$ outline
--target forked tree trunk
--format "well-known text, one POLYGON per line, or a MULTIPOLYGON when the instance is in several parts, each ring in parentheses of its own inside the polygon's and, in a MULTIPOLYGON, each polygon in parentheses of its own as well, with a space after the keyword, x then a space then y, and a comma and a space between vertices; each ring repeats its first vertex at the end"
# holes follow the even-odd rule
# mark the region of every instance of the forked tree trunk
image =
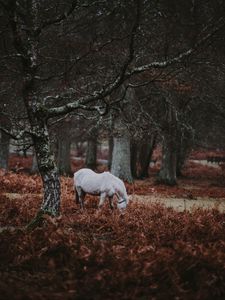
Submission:
POLYGON ((12 1, 12 9, 9 17, 12 25, 12 36, 15 48, 21 59, 22 72, 23 76, 22 80, 23 84, 22 89, 22 97, 26 108, 29 121, 31 135, 37 158, 38 167, 42 178, 44 193, 43 201, 41 207, 41 213, 47 213, 53 216, 59 215, 60 205, 60 183, 59 176, 54 157, 50 147, 49 135, 47 125, 47 118, 48 118, 46 110, 39 98, 40 94, 40 87, 37 81, 38 68, 40 67, 39 54, 39 36, 36 31, 39 24, 38 20, 39 6, 39 1, 36 0, 26 1, 26 11, 25 22, 15 22, 15 19, 18 18, 17 14, 15 10, 18 3, 16 1, 12 1))
POLYGON ((7 171, 8 167, 9 149, 10 138, 7 134, 3 133, 5 132, 0 132, 0 168, 6 169, 7 171))

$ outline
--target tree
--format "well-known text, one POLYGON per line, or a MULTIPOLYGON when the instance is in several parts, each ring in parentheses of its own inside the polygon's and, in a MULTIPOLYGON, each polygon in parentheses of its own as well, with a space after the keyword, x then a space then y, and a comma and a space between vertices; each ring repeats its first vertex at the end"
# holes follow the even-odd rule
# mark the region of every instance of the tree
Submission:
POLYGON ((156 145, 156 134, 152 134, 147 140, 141 144, 139 155, 140 167, 140 171, 138 177, 143 179, 144 178, 148 178, 149 176, 148 171, 154 149, 156 145))
POLYGON ((205 31, 205 35, 186 51, 165 59, 144 63, 139 63, 138 58, 142 50, 135 41, 137 34, 140 30, 139 26, 140 12, 140 1, 136 0, 125 4, 118 1, 109 2, 105 1, 71 1, 39 1, 11 0, 7 1, 1 0, 0 3, 4 21, 2 25, 5 29, 4 34, 9 36, 7 54, 4 59, 4 64, 9 71, 9 62, 17 68, 18 95, 14 95, 15 99, 19 98, 23 105, 23 109, 26 116, 26 122, 20 132, 8 131, 1 126, 1 130, 15 138, 31 138, 36 153, 39 171, 43 180, 44 196, 40 211, 55 216, 59 214, 60 204, 60 183, 58 171, 51 147, 48 124, 49 120, 80 110, 93 111, 101 115, 106 114, 110 106, 114 105, 113 101, 108 102, 106 97, 122 85, 125 80, 148 70, 164 68, 179 63, 185 58, 193 54, 200 45, 207 40, 224 25, 224 19, 220 18, 211 31, 205 31), (71 42, 71 53, 70 57, 64 57, 62 47, 66 40, 71 42), (66 80, 70 82, 65 86, 65 63, 67 59, 71 67, 66 69, 66 80), (59 30, 62 23, 63 31, 59 30), (105 24, 114 25, 105 27, 105 24), (9 27, 4 25, 9 23, 9 27))
POLYGON ((71 159, 70 150, 71 146, 72 134, 71 132, 73 123, 70 118, 66 117, 68 118, 63 118, 63 120, 60 120, 50 127, 51 128, 50 132, 54 139, 50 142, 53 144, 53 151, 56 158, 57 166, 60 174, 66 175, 70 175, 72 174, 71 167, 71 159))
POLYGON ((163 142, 162 159, 162 163, 160 171, 158 175, 158 181, 169 185, 175 185, 176 183, 176 178, 177 156, 177 130, 178 124, 177 113, 174 107, 171 103, 165 102, 165 122, 163 130, 163 142))
POLYGON ((118 118, 115 123, 114 129, 115 131, 113 141, 112 163, 111 166, 111 173, 119 177, 128 182, 132 182, 132 177, 130 165, 130 136, 125 124, 123 124, 121 118, 118 118))
POLYGON ((57 143, 58 141, 58 152, 57 161, 58 167, 60 174, 69 175, 71 175, 72 172, 71 171, 70 152, 70 148, 71 144, 70 137, 67 135, 62 136, 58 138, 57 143))
POLYGON ((116 115, 113 122, 113 150, 112 155, 111 172, 116 176, 128 182, 132 182, 131 165, 131 155, 130 151, 131 147, 131 140, 130 133, 127 126, 125 121, 123 119, 123 114, 130 114, 130 108, 132 104, 135 100, 135 90, 123 87, 122 88, 123 92, 122 93, 124 98, 125 104, 121 111, 118 113, 116 115))
MULTIPOLYGON (((40 209, 45 213, 49 213, 52 215, 58 215, 60 204, 60 184, 58 172, 52 152, 47 123, 48 119, 65 114, 78 109, 85 109, 100 111, 102 106, 96 106, 96 101, 103 99, 121 84, 127 68, 133 57, 133 36, 137 26, 137 21, 131 31, 130 53, 124 63, 122 69, 117 76, 114 82, 103 88, 92 92, 91 95, 81 97, 75 101, 59 106, 49 108, 47 104, 48 99, 60 99, 63 101, 70 99, 77 94, 66 91, 56 95, 40 96, 43 92, 39 85, 39 81, 44 79, 41 72, 45 72, 46 68, 39 70, 42 63, 41 48, 42 46, 41 39, 46 38, 46 32, 49 27, 60 23, 69 18, 75 10, 81 7, 76 1, 71 1, 69 9, 65 12, 58 14, 55 19, 51 19, 47 16, 40 17, 41 10, 45 4, 34 0, 29 2, 12 0, 7 3, 2 0, 0 3, 6 13, 7 18, 11 29, 13 45, 15 50, 12 56, 20 59, 21 66, 22 84, 21 92, 29 123, 29 130, 25 130, 19 135, 31 135, 37 157, 38 167, 43 181, 44 193, 44 198, 40 209), (94 106, 88 105, 94 102, 94 106)), ((78 13, 78 17, 82 16, 83 11, 78 13)), ((89 6, 91 10, 95 4, 89 6)), ((98 9, 94 13, 99 13, 98 9)), ((45 9, 44 13, 48 12, 45 9)))

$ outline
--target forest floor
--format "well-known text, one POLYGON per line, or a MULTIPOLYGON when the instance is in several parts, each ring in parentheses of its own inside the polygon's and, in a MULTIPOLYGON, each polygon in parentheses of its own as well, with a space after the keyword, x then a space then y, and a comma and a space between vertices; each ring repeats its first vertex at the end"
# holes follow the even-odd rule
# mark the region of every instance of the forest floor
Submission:
MULTIPOLYGON (((81 213, 74 200, 73 179, 69 177, 61 177, 62 189, 61 217, 56 218, 46 217, 42 225, 31 231, 27 230, 26 226, 36 214, 40 206, 42 197, 42 186, 40 176, 27 174, 32 159, 12 156, 10 162, 11 169, 16 167, 16 172, 0 173, 0 299, 132 299, 225 299, 225 177, 223 165, 206 163, 201 153, 196 153, 186 165, 176 187, 168 187, 156 183, 157 166, 150 168, 150 178, 143 180, 137 180, 132 184, 127 186, 128 194, 134 195, 124 216, 116 210, 112 213, 106 204, 101 212, 96 211, 98 200, 92 196, 87 196, 85 213, 81 213)), ((81 162, 73 164, 74 170, 81 166, 81 162)))

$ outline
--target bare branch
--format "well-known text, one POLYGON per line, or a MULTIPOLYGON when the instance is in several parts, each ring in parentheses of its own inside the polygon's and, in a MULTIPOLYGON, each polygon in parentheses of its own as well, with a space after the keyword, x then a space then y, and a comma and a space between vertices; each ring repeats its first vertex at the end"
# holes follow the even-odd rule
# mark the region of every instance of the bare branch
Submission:
MULTIPOLYGON (((203 32, 200 34, 207 32, 204 36, 195 43, 194 46, 174 57, 163 61, 157 61, 138 67, 135 68, 128 73, 127 76, 130 77, 133 75, 141 73, 147 70, 149 70, 155 68, 165 68, 176 63, 180 63, 181 62, 192 54, 198 49, 207 41, 211 39, 215 34, 216 33, 224 27, 225 23, 225 17, 221 17, 216 23, 211 31, 208 31, 204 28, 203 32)), ((212 27, 212 25, 210 25, 206 28, 208 28, 212 27)))
POLYGON ((23 130, 18 133, 14 133, 10 130, 8 130, 5 128, 1 126, 0 127, 0 131, 4 132, 6 134, 12 138, 12 139, 16 140, 20 140, 26 136, 27 135, 33 135, 33 133, 29 132, 31 131, 23 130))
POLYGON ((39 35, 42 31, 45 28, 52 25, 57 24, 63 21, 69 17, 73 12, 77 6, 77 0, 73 0, 71 6, 68 11, 63 13, 63 14, 58 17, 54 19, 50 19, 42 23, 41 27, 37 28, 35 32, 35 35, 39 35))
POLYGON ((17 54, 6 55, 1 57, 0 60, 5 61, 3 60, 14 58, 20 58, 23 56, 19 53, 15 53, 17 54))
MULTIPOLYGON (((123 83, 127 79, 137 74, 142 73, 148 70, 155 69, 162 69, 177 63, 181 62, 188 57, 203 45, 207 41, 213 37, 225 24, 225 18, 223 17, 219 19, 214 26, 212 30, 208 31, 205 35, 194 44, 194 46, 176 56, 163 61, 157 61, 144 65, 134 68, 130 71, 127 71, 128 67, 133 60, 134 56, 134 39, 137 28, 139 23, 140 13, 140 4, 137 0, 137 6, 136 19, 131 32, 131 37, 129 47, 129 53, 128 57, 123 66, 120 73, 114 81, 101 89, 95 92, 94 94, 82 97, 77 100, 62 106, 56 108, 52 108, 48 110, 48 116, 49 118, 71 112, 79 108, 84 108, 84 106, 94 101, 103 99, 109 95, 123 83)), ((204 29, 202 33, 204 33, 208 30, 204 29)), ((211 24, 208 28, 212 28, 211 24)))
POLYGON ((130 36, 129 48, 129 52, 128 56, 121 69, 120 73, 113 82, 109 84, 110 85, 104 87, 100 90, 91 95, 83 97, 79 99, 78 100, 67 104, 56 108, 52 108, 48 110, 48 116, 49 118, 71 112, 79 108, 83 108, 84 110, 84 106, 96 100, 99 100, 104 98, 109 95, 117 88, 123 83, 126 78, 126 73, 127 69, 133 60, 134 56, 134 43, 135 35, 139 25, 140 17, 140 1, 136 0, 136 16, 135 21, 132 28, 130 36))

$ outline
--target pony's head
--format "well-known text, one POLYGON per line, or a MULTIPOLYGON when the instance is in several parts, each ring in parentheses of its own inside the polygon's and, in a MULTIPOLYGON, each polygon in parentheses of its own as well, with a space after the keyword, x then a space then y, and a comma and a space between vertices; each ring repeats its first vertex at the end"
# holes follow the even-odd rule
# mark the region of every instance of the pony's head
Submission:
POLYGON ((133 198, 133 195, 129 195, 124 197, 119 197, 117 203, 117 208, 120 210, 125 210, 130 200, 131 202, 133 198))
POLYGON ((128 203, 128 199, 126 198, 124 198, 120 197, 119 199, 118 197, 117 203, 117 207, 119 210, 123 210, 126 209, 128 203))

